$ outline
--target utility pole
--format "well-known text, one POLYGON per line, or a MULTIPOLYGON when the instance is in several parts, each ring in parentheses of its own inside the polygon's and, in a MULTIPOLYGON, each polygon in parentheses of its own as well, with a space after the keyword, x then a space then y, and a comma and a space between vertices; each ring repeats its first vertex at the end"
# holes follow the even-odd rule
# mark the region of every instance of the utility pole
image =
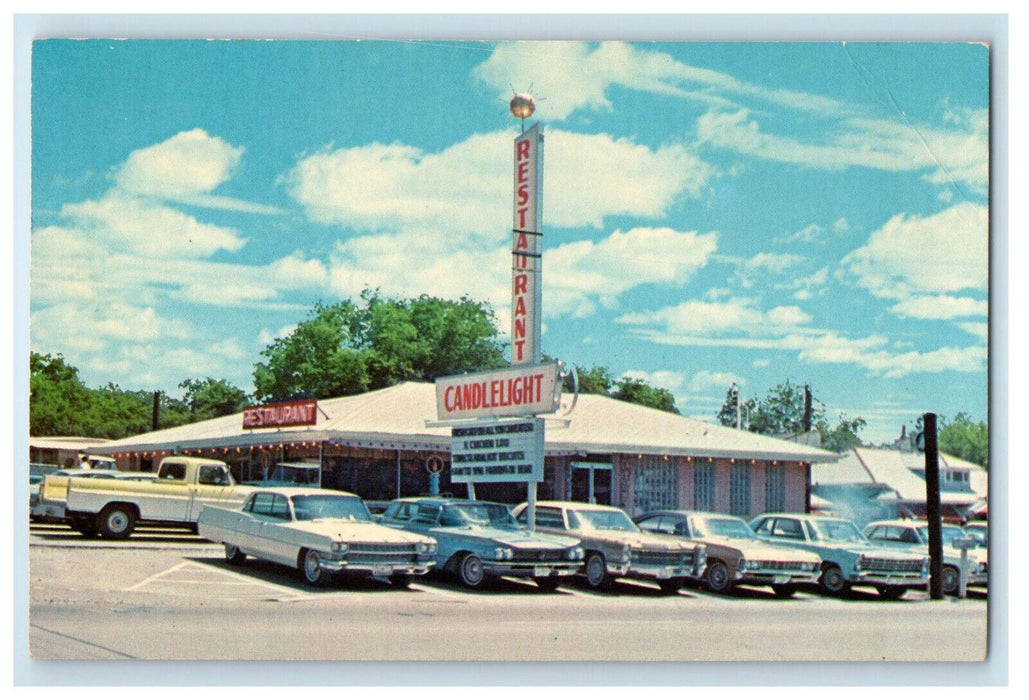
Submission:
POLYGON ((926 501, 929 541, 930 569, 930 598, 938 601, 944 597, 942 572, 943 556, 938 453, 937 432, 937 416, 933 413, 927 413, 923 415, 926 489, 926 501))

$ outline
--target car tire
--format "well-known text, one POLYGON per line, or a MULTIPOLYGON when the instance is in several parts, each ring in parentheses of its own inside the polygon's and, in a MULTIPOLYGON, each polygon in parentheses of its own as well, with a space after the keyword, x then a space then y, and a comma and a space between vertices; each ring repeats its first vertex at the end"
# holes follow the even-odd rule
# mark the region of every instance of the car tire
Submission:
POLYGON ((457 572, 459 580, 465 587, 473 589, 481 587, 486 578, 484 567, 481 559, 473 553, 467 553, 460 558, 457 567, 457 572))
POLYGON ((225 558, 230 564, 237 565, 243 564, 247 560, 247 555, 235 545, 226 543, 224 546, 225 550, 225 558))
POLYGON ((587 586, 591 589, 596 590, 606 590, 610 588, 614 579, 607 573, 606 566, 606 562, 602 554, 598 552, 591 552, 586 557, 584 564, 584 572, 586 579, 587 586))
POLYGON ((712 593, 725 594, 729 592, 732 587, 732 582, 729 569, 723 561, 715 560, 709 560, 705 571, 704 578, 705 588, 712 593))
POLYGON ((895 586, 878 586, 876 589, 880 598, 887 600, 898 600, 903 597, 907 590, 907 588, 895 586))
POLYGON ((677 594, 684 584, 684 578, 680 577, 671 578, 657 581, 662 592, 667 595, 673 595, 677 594))
POLYGON ((78 518, 71 522, 71 527, 77 532, 84 537, 91 538, 96 538, 99 534, 99 528, 94 520, 78 518))
POLYGON ((779 585, 774 585, 771 587, 776 598, 784 599, 788 599, 794 596, 798 589, 797 585, 793 584, 783 584, 779 585))
POLYGON ((534 581, 538 587, 540 589, 544 591, 554 591, 560 586, 560 579, 557 577, 545 576, 547 577, 534 577, 534 581))
POLYGON ((414 578, 412 574, 406 573, 394 573, 389 578, 391 585, 396 588, 405 589, 409 588, 414 578))
POLYGON ((135 512, 131 507, 120 504, 110 504, 101 511, 98 520, 99 533, 105 538, 119 540, 128 538, 134 530, 136 518, 135 512))
POLYGON ((819 583, 823 592, 830 595, 844 595, 849 589, 849 585, 842 573, 840 567, 833 564, 829 564, 824 567, 820 578, 819 583))
POLYGON ((960 573, 957 568, 950 566, 944 566, 942 569, 942 589, 944 594, 954 596, 958 595, 960 584, 960 573))
POLYGON ((331 575, 321 567, 320 556, 316 551, 303 549, 298 556, 298 568, 306 583, 316 587, 324 586, 331 575))

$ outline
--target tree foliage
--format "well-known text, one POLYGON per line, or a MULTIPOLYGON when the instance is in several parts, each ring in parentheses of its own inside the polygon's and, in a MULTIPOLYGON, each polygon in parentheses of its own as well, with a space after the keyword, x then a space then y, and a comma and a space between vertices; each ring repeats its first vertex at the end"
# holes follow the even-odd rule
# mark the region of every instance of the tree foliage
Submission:
MULTIPOLYGON (((959 458, 988 469, 989 465, 989 427, 984 421, 974 421, 966 412, 960 412, 950 421, 944 416, 937 416, 937 446, 940 452, 959 458)), ((924 416, 919 416, 915 422, 915 428, 909 437, 914 448, 917 435, 924 430, 924 416)))
MULTIPOLYGON (((666 389, 652 386, 642 379, 623 377, 616 381, 608 368, 601 366, 585 368, 575 364, 580 393, 605 395, 616 399, 678 414, 674 396, 666 389)), ((573 390, 571 377, 566 377, 564 387, 568 391, 573 390)))
POLYGON ((277 401, 304 397, 321 398, 349 395, 393 385, 406 380, 430 381, 437 377, 499 367, 505 364, 502 344, 498 339, 495 316, 488 305, 463 297, 456 302, 423 295, 414 299, 389 298, 367 290, 361 296, 361 306, 347 300, 331 305, 317 303, 307 320, 302 321, 290 335, 277 339, 260 353, 267 361, 257 363, 254 372, 255 398, 259 401, 277 401))
MULTIPOLYGON (((111 383, 96 389, 87 388, 78 377, 78 369, 67 364, 61 355, 40 354, 33 352, 30 356, 30 434, 36 436, 75 436, 117 439, 150 431, 153 427, 153 392, 145 390, 125 390, 111 383)), ((228 396, 246 395, 226 381, 208 378, 204 380, 186 380, 179 386, 187 389, 186 401, 159 393, 159 428, 168 428, 212 416, 211 411, 222 411, 218 415, 238 411, 242 407, 229 408, 228 396)))
POLYGON ((243 391, 226 380, 208 377, 202 380, 198 379, 189 379, 179 383, 179 388, 186 390, 182 402, 189 415, 190 421, 194 422, 236 413, 241 411, 249 404, 249 396, 243 391))
MULTIPOLYGON (((731 427, 737 427, 738 416, 742 416, 745 427, 748 431, 775 436, 799 434, 806 431, 805 415, 807 411, 807 387, 786 381, 773 387, 763 399, 737 397, 738 388, 733 386, 728 389, 725 400, 717 415, 720 424, 731 427)), ((826 418, 824 404, 812 394, 810 404, 810 429, 818 431, 823 449, 840 453, 862 444, 858 434, 867 423, 863 418, 848 419, 844 414, 840 414, 838 423, 832 425, 826 418)))

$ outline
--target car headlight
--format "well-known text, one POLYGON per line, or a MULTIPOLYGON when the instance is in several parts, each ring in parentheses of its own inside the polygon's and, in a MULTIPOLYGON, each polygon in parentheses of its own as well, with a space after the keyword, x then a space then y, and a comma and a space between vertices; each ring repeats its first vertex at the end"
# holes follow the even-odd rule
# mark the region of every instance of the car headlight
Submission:
POLYGON ((346 554, 349 548, 347 544, 343 542, 333 542, 331 546, 331 552, 339 554, 346 554))
POLYGON ((741 556, 737 564, 737 571, 741 573, 747 569, 748 564, 746 558, 741 556))
POLYGON ((860 555, 855 561, 853 568, 854 572, 859 572, 862 570, 863 566, 864 555, 860 555))
POLYGON ((584 557, 584 548, 576 546, 578 547, 573 547, 567 550, 567 559, 574 561, 582 560, 584 557))
POLYGON ((513 554, 512 550, 508 548, 499 547, 494 550, 494 558, 501 561, 504 560, 510 560, 513 558, 513 554))
POLYGON ((623 562, 627 562, 630 560, 631 552, 631 547, 628 543, 623 546, 621 560, 623 562))
POLYGON ((418 552, 421 554, 433 554, 436 550, 436 546, 435 542, 429 541, 424 541, 419 543, 418 548, 418 552))
POLYGON ((922 575, 925 576, 929 575, 930 569, 930 559, 927 557, 922 560, 922 575))

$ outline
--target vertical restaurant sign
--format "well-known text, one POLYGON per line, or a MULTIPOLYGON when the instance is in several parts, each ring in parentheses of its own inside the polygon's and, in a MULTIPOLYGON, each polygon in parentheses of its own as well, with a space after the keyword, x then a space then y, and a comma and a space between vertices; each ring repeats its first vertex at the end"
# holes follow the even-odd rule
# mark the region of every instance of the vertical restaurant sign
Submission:
POLYGON ((542 127, 537 123, 516 138, 514 144, 514 215, 512 235, 512 294, 511 365, 540 363, 541 357, 540 320, 542 259, 542 178, 543 142, 542 127))
POLYGON ((318 404, 316 398, 246 407, 243 412, 243 429, 272 428, 315 425, 317 421, 318 404))

